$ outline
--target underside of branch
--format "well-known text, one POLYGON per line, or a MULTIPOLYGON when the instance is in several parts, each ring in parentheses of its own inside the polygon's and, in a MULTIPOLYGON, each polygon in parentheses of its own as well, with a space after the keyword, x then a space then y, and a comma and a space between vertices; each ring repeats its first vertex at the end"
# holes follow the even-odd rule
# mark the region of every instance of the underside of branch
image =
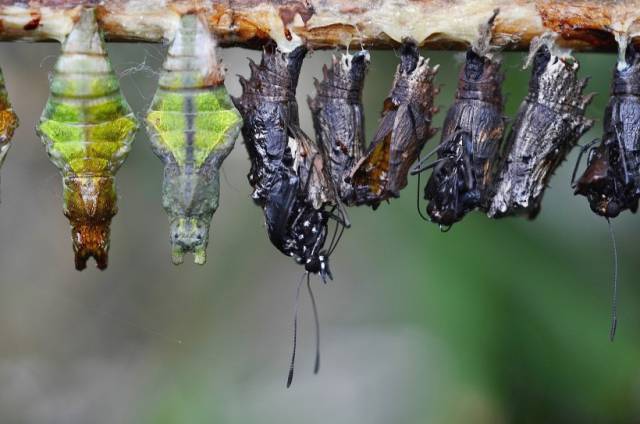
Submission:
POLYGON ((71 30, 83 7, 95 7, 103 30, 108 40, 157 42, 171 37, 178 24, 180 14, 199 12, 205 15, 210 27, 223 46, 241 46, 257 48, 273 38, 283 50, 290 50, 301 44, 316 49, 346 46, 353 48, 392 48, 408 37, 430 49, 463 49, 476 38, 478 26, 487 20, 495 8, 501 9, 494 30, 495 42, 505 44, 507 48, 515 50, 527 48, 532 38, 546 31, 558 32, 561 36, 561 44, 577 50, 594 50, 615 51, 615 35, 633 36, 640 33, 640 0, 601 0, 567 1, 532 0, 240 0, 214 1, 149 0, 44 0, 38 1, 0 0, 0 40, 24 40, 33 41, 62 40, 71 30))

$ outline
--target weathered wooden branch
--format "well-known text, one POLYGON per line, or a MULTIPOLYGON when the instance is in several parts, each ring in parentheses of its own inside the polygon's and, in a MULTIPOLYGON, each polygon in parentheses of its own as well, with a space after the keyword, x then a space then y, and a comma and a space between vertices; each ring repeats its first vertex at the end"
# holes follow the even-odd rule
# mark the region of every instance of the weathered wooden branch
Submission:
POLYGON ((83 6, 96 6, 101 26, 109 40, 157 42, 171 37, 177 26, 179 15, 198 10, 206 15, 211 29, 218 37, 222 45, 259 47, 272 38, 285 50, 303 43, 314 49, 340 46, 386 48, 397 46, 402 39, 410 37, 426 47, 436 49, 462 49, 477 36, 478 25, 486 20, 497 6, 501 11, 496 22, 495 37, 513 49, 526 49, 534 36, 549 30, 560 33, 563 44, 577 50, 615 50, 615 34, 640 34, 640 0, 568 0, 560 1, 538 0, 236 0, 184 1, 177 0, 0 0, 0 40, 61 40, 71 29, 83 6))

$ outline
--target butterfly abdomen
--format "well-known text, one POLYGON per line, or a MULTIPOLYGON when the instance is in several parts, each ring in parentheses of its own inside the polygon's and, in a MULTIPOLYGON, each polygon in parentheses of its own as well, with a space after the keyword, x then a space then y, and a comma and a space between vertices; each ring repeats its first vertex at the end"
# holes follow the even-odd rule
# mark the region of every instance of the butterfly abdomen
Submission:
POLYGON ((208 28, 198 15, 184 15, 164 63, 157 91, 146 119, 152 145, 155 153, 165 164, 163 184, 163 206, 170 218, 173 263, 182 263, 185 252, 194 252, 194 262, 201 264, 205 263, 210 222, 218 206, 219 198, 219 172, 221 164, 231 151, 243 121, 231 100, 224 85, 224 72, 216 57, 216 43, 208 28))
POLYGON ((61 55, 55 65, 51 82, 51 94, 37 128, 52 162, 61 170, 64 186, 64 211, 71 223, 76 265, 77 270, 85 268, 87 259, 93 255, 99 268, 104 269, 107 265, 107 254, 109 246, 109 227, 111 219, 117 212, 116 202, 115 173, 127 156, 137 128, 137 120, 120 91, 118 79, 107 56, 103 39, 96 22, 94 9, 85 9, 76 25, 63 44, 61 55))

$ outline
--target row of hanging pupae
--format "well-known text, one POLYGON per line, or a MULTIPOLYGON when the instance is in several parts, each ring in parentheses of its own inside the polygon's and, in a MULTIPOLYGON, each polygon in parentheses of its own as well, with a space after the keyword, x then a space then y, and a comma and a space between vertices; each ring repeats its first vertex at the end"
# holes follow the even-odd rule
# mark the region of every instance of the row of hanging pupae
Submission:
MULTIPOLYGON (((331 276, 327 262, 349 220, 344 206, 367 205, 377 208, 381 202, 396 197, 407 184, 407 174, 433 169, 424 191, 429 219, 447 228, 476 208, 494 218, 523 213, 535 217, 550 176, 593 123, 583 115, 592 96, 582 96, 586 81, 577 79, 578 61, 556 47, 550 34, 533 41, 529 59, 532 69, 529 91, 503 144, 505 128, 499 49, 491 45, 492 27, 497 11, 480 30, 478 39, 467 52, 454 102, 445 117, 440 144, 415 165, 427 140, 437 132, 431 125, 437 89, 433 82, 436 71, 409 41, 403 45, 393 85, 372 143, 365 147, 362 91, 370 55, 365 51, 335 59, 316 86, 316 98, 309 99, 316 135, 315 142, 300 129, 295 91, 306 49, 302 46, 287 54, 272 46, 266 47, 260 64, 250 63, 251 79, 241 78, 242 96, 231 100, 224 86, 224 72, 216 56, 216 43, 205 22, 197 15, 183 15, 163 66, 158 89, 146 119, 153 151, 164 161, 163 205, 170 218, 173 263, 181 263, 186 252, 193 252, 196 263, 205 263, 209 225, 219 199, 219 168, 232 149, 241 128, 251 161, 250 179, 254 201, 264 209, 269 238, 278 249, 324 279, 331 276), (337 224, 328 247, 329 222, 337 224)), ((100 269, 106 268, 110 221, 117 211, 114 175, 126 157, 139 124, 120 91, 118 79, 110 65, 93 9, 86 9, 65 41, 51 80, 51 94, 37 128, 53 163, 62 171, 64 190, 64 212, 71 222, 76 268, 85 269, 88 257, 94 257, 100 269)), ((611 218, 627 208, 635 212, 640 194, 640 138, 638 122, 640 115, 640 57, 631 45, 622 64, 615 69, 612 97, 605 112, 605 134, 599 145, 590 149, 587 171, 576 182, 576 193, 587 196, 594 212, 611 218)), ((18 120, 8 103, 3 83, 0 99, 0 164, 18 120)))

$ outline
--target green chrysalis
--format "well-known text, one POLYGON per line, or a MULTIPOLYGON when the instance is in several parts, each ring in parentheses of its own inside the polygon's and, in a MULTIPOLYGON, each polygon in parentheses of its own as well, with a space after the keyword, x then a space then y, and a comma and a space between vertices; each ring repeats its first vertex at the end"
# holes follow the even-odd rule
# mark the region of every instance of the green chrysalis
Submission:
POLYGON ((231 151, 242 125, 241 116, 233 105, 224 85, 224 71, 216 56, 216 42, 206 25, 198 15, 189 14, 181 17, 179 26, 168 52, 159 81, 159 86, 147 116, 146 121, 152 147, 155 153, 164 162, 163 206, 169 216, 173 264, 182 264, 185 253, 193 251, 195 264, 205 264, 210 222, 219 203, 219 168, 231 151))
POLYGON ((116 198, 115 173, 124 161, 130 150, 138 125, 133 113, 121 93, 118 79, 107 56, 103 37, 97 25, 94 10, 89 8, 82 11, 80 18, 62 45, 61 55, 56 63, 51 81, 51 94, 36 129, 46 147, 50 159, 61 171, 64 188, 64 212, 71 224, 76 269, 83 270, 90 256, 96 260, 98 268, 103 269, 107 266, 109 243, 109 227, 112 217, 117 213, 116 198))
POLYGON ((12 108, 8 98, 8 94, 6 90, 2 71, 0 69, 0 168, 2 165, 5 157, 10 146, 10 142, 14 132, 18 125, 18 120, 16 115, 12 108))

